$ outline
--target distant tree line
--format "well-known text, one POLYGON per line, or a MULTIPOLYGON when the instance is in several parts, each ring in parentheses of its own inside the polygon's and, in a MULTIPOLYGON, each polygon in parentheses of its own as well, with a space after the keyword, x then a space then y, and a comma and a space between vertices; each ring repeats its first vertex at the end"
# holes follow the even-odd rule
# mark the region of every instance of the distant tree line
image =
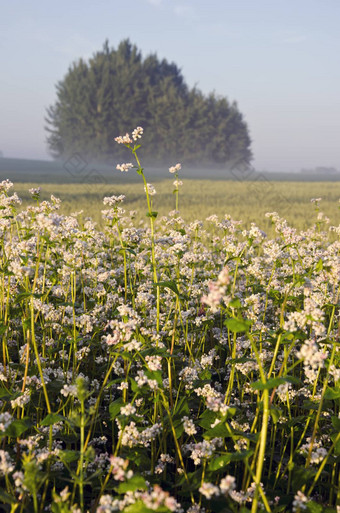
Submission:
POLYGON ((174 158, 188 164, 214 163, 225 166, 231 164, 247 165, 251 159, 251 142, 247 126, 235 102, 231 103, 224 97, 217 96, 213 93, 206 96, 195 87, 191 89, 187 85, 179 68, 165 59, 159 60, 156 54, 152 54, 143 59, 140 50, 128 40, 123 40, 116 49, 110 48, 107 40, 102 49, 87 62, 81 59, 71 65, 66 75, 56 86, 57 99, 55 104, 47 109, 48 144, 52 155, 57 158, 65 157, 75 152, 107 162, 127 155, 124 149, 113 141, 115 136, 125 134, 137 126, 144 127, 142 155, 145 161, 156 163, 169 161, 174 158))

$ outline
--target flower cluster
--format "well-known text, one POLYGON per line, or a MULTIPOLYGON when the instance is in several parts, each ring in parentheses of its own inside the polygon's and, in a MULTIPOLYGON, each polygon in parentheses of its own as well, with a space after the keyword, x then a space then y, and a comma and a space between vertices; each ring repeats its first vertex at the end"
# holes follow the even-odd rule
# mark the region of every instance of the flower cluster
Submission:
MULTIPOLYGON (((338 349, 340 248, 337 228, 330 230, 324 222, 299 233, 276 213, 270 214, 275 235, 270 239, 254 224, 246 228, 229 216, 209 216, 209 229, 199 220, 188 224, 177 209, 160 219, 151 208, 155 190, 142 174, 147 193, 149 225, 135 223, 134 213, 125 211, 123 194, 104 197, 103 228, 78 213, 63 216, 58 198, 42 201, 37 190, 31 190, 34 202, 24 209, 9 180, 0 183, 0 300, 2 359, 0 366, 0 498, 20 512, 49 511, 51 500, 57 513, 140 511, 199 513, 235 512, 252 506, 257 511, 334 510, 338 485, 335 465, 339 446, 339 353, 338 349)), ((132 133, 116 139, 136 153, 143 130, 138 126, 132 133)), ((169 171, 176 174, 181 168, 179 163, 169 171)), ((123 172, 133 166, 121 164, 123 172)))
POLYGON ((181 165, 182 164, 178 163, 174 166, 172 166, 169 168, 169 172, 173 174, 176 173, 181 170, 181 165))
POLYGON ((134 167, 132 163, 125 163, 121 164, 118 164, 116 167, 116 169, 121 171, 122 172, 128 172, 128 170, 134 167))

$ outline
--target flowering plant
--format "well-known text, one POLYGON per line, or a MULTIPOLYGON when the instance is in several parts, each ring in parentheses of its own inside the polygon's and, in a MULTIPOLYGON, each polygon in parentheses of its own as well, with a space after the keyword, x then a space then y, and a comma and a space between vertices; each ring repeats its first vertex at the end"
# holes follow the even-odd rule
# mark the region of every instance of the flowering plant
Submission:
MULTIPOLYGON (((0 500, 4 511, 25 513, 51 511, 55 513, 147 513, 302 512, 335 513, 340 501, 338 485, 340 431, 339 414, 339 242, 317 223, 305 232, 298 232, 276 213, 269 214, 277 235, 271 240, 254 223, 248 231, 230 217, 209 219, 219 234, 212 239, 199 222, 186 223, 177 212, 159 220, 152 209, 153 187, 147 182, 137 154, 143 131, 140 127, 116 140, 134 154, 137 165, 121 164, 123 172, 134 167, 144 183, 150 227, 134 226, 133 216, 126 213, 124 195, 104 197, 105 230, 99 231, 91 220, 81 222, 78 213, 67 216, 59 214, 60 200, 41 201, 38 190, 30 191, 36 204, 20 210, 20 197, 10 192, 13 185, 9 180, 0 183, 1 218, 0 287, 0 326, 2 359, 0 365, 0 500)), ((334 225, 332 233, 340 233, 340 228, 334 225)))

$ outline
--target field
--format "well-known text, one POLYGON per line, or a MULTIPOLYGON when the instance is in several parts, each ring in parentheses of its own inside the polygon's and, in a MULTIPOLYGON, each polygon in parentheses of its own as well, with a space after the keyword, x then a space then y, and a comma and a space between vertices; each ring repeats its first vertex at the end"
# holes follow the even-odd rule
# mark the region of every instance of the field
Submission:
MULTIPOLYGON (((277 211, 281 216, 286 218, 290 224, 298 229, 306 229, 315 217, 314 208, 310 201, 313 198, 322 198, 321 206, 324 213, 335 223, 339 218, 340 183, 320 182, 284 182, 264 181, 256 182, 246 181, 242 182, 227 180, 185 180, 180 192, 179 211, 187 223, 196 220, 204 220, 215 213, 220 218, 227 214, 236 220, 242 220, 245 227, 249 227, 252 221, 265 231, 271 231, 271 224, 264 213, 277 211)), ((84 210, 84 216, 90 216, 101 228, 103 224, 101 214, 103 197, 122 194, 126 195, 125 208, 136 211, 136 222, 146 222, 144 193, 142 183, 118 184, 45 184, 37 183, 15 183, 15 189, 24 201, 24 207, 28 204, 30 196, 28 192, 29 187, 42 187, 41 198, 47 200, 53 194, 62 200, 61 212, 67 214, 80 210, 84 210)), ((155 182, 156 190, 155 203, 160 216, 167 215, 175 206, 172 181, 169 174, 169 179, 155 182)))
MULTIPOLYGON (((263 229, 272 234, 270 221, 265 217, 265 213, 276 211, 297 229, 307 229, 315 213, 309 200, 322 197, 322 212, 336 224, 339 214, 340 174, 331 175, 307 175, 287 173, 232 172, 220 169, 195 169, 181 169, 181 178, 184 184, 180 192, 180 213, 187 223, 196 220, 204 221, 209 216, 215 214, 222 218, 226 214, 237 220, 242 220, 246 228, 253 222, 263 229)), ((42 187, 41 199, 48 200, 52 194, 62 200, 61 213, 68 214, 80 210, 84 210, 84 216, 89 216, 102 228, 103 222, 101 214, 103 197, 122 194, 126 195, 125 204, 127 209, 136 210, 135 223, 146 222, 145 213, 143 184, 136 172, 123 173, 115 169, 115 165, 105 165, 86 161, 77 154, 64 162, 50 162, 15 159, 0 159, 0 181, 9 178, 15 185, 15 189, 23 200, 23 206, 27 206, 30 200, 29 188, 42 187)), ((160 217, 166 215, 173 209, 175 204, 172 181, 166 165, 156 168, 147 168, 146 172, 149 180, 155 184, 157 193, 155 200, 160 217)))
POLYGON ((13 513, 115 513, 231 513, 284 512, 338 513, 340 506, 340 454, 339 281, 340 271, 339 182, 305 183, 268 180, 196 180, 183 178, 183 185, 171 183, 183 176, 178 168, 163 179, 152 179, 140 168, 119 174, 119 183, 49 183, 43 182, 0 183, 1 224, 0 281, 0 327, 2 360, 0 373, 0 510, 13 513))
MULTIPOLYGON (((253 171, 244 174, 236 171, 232 172, 221 169, 181 169, 181 179, 185 182, 180 192, 180 213, 188 223, 198 219, 202 221, 214 214, 222 217, 227 214, 236 220, 242 220, 246 228, 253 222, 271 233, 271 224, 264 213, 276 211, 297 229, 307 229, 314 214, 310 199, 322 197, 322 212, 336 223, 339 213, 340 175, 304 175, 296 173, 261 173, 253 171)), ((0 180, 9 178, 15 185, 15 189, 23 200, 23 207, 30 202, 29 188, 42 187, 41 199, 48 200, 52 194, 62 200, 61 213, 68 214, 80 210, 84 210, 84 216, 90 216, 101 228, 103 224, 101 213, 103 196, 124 194, 126 208, 136 211, 135 223, 145 222, 144 191, 140 178, 135 172, 121 173, 114 166, 88 162, 77 154, 64 162, 54 162, 14 159, 0 159, 0 180)), ((156 185, 157 197, 157 208, 160 217, 166 215, 174 208, 173 186, 171 176, 165 166, 146 170, 148 179, 156 185)))

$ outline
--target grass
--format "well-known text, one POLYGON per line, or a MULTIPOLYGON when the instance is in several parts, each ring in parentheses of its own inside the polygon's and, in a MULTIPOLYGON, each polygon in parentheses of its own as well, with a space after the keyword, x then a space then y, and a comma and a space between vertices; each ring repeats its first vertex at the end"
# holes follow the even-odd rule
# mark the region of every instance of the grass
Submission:
MULTIPOLYGON (((271 229, 270 221, 264 217, 265 213, 276 211, 293 226, 300 230, 308 227, 313 216, 313 208, 310 203, 311 198, 322 198, 322 211, 336 223, 339 213, 340 182, 276 182, 272 181, 246 182, 214 180, 184 180, 184 184, 180 191, 180 201, 179 208, 182 216, 189 222, 199 219, 203 221, 206 217, 215 214, 222 218, 225 214, 231 215, 233 219, 242 220, 245 226, 249 227, 252 221, 266 231, 271 229)), ((42 186, 42 199, 48 199, 52 193, 62 200, 62 212, 66 214, 83 209, 84 215, 92 217, 99 226, 103 226, 101 217, 102 201, 103 197, 122 194, 126 195, 125 208, 137 211, 137 221, 145 220, 144 191, 141 183, 104 185, 84 184, 52 184, 30 183, 16 183, 15 188, 24 201, 24 206, 28 204, 30 196, 28 192, 28 188, 42 186)), ((160 216, 165 215, 174 208, 175 199, 172 193, 173 188, 170 174, 168 179, 156 183, 157 194, 155 198, 160 216)))

